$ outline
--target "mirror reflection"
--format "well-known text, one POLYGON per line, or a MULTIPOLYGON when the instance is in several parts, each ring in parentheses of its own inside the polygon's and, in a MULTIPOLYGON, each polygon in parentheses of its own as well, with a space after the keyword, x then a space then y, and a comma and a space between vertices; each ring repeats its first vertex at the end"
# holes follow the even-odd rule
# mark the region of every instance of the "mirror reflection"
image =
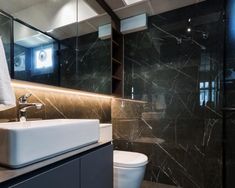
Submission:
POLYGON ((58 85, 58 59, 57 55, 58 51, 58 42, 46 35, 40 32, 30 28, 14 20, 14 75, 15 79, 30 81, 43 83, 53 85, 58 85))
MULTIPOLYGON (((78 15, 76 24, 74 25, 77 29, 76 36, 71 35, 61 40, 61 51, 60 55, 61 61, 61 86, 66 87, 85 90, 93 92, 111 94, 111 43, 110 37, 111 31, 110 31, 109 35, 102 35, 101 29, 105 27, 111 22, 111 18, 107 15, 95 1, 88 1, 78 0, 78 15)), ((51 34, 56 34, 57 30, 51 34)))
POLYGON ((0 0, 0 5, 3 11, 9 13, 14 19, 14 69, 14 78, 16 79, 42 83, 52 85, 57 85, 70 88, 100 93, 111 94, 111 30, 108 34, 104 34, 111 26, 111 20, 107 13, 102 9, 96 1, 74 0, 40 0, 20 2, 16 0, 9 2, 0 0))
POLYGON ((11 64, 10 66, 11 58, 11 18, 5 15, 0 13, 0 36, 2 39, 6 55, 8 65, 9 69, 10 72, 11 70, 11 64))

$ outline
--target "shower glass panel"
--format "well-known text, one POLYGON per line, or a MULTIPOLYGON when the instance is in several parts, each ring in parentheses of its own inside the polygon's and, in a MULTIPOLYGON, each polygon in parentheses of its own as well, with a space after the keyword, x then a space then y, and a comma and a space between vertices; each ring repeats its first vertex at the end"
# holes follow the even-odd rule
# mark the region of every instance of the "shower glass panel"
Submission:
POLYGON ((147 167, 145 177, 146 187, 161 187, 161 183, 175 187, 192 188, 221 188, 223 183, 222 173, 223 165, 223 154, 222 141, 223 131, 222 99, 224 44, 224 2, 220 0, 209 0, 205 1, 189 1, 187 5, 180 1, 176 3, 167 1, 150 1, 152 10, 148 13, 148 29, 124 35, 125 57, 125 98, 136 99, 137 101, 114 100, 113 105, 113 119, 114 141, 116 149, 135 151, 147 154, 149 158, 149 163, 147 167))

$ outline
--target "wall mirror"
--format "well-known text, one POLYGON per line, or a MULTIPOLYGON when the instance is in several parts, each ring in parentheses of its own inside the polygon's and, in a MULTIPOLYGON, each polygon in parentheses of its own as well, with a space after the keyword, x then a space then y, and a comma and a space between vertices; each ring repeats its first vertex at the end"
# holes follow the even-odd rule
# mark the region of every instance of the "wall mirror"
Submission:
POLYGON ((11 28, 12 22, 11 18, 7 16, 4 14, 0 13, 0 36, 2 39, 4 47, 6 54, 7 62, 10 70, 11 72, 11 28))
POLYGON ((59 56, 57 55, 59 48, 59 43, 52 38, 42 33, 24 25, 20 22, 14 21, 14 54, 14 77, 15 79, 42 83, 52 85, 59 85, 59 73, 58 69, 59 65, 59 56))
POLYGON ((14 0, 8 1, 0 0, 0 5, 2 12, 0 16, 0 22, 1 26, 0 33, 3 38, 6 52, 13 79, 30 81, 93 92, 105 94, 111 94, 111 33, 104 35, 99 30, 107 31, 107 24, 111 24, 111 20, 108 15, 100 6, 96 1, 74 0, 26 0, 22 1, 14 0))

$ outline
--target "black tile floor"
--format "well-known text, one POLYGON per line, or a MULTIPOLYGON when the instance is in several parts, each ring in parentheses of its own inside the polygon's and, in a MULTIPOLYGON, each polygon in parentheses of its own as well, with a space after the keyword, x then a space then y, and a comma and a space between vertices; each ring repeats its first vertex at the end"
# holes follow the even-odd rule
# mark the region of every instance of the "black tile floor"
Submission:
POLYGON ((142 183, 142 187, 140 188, 177 188, 175 186, 163 184, 157 183, 155 182, 145 181, 142 183))

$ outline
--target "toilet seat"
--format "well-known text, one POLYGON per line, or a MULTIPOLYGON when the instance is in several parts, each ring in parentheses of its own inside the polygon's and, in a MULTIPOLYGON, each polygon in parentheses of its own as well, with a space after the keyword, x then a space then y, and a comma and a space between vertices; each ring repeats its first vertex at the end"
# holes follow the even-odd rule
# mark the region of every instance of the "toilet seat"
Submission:
POLYGON ((114 150, 114 166, 119 167, 131 168, 143 166, 147 164, 148 162, 148 157, 145 155, 140 153, 134 152, 130 152, 124 151, 114 150))

